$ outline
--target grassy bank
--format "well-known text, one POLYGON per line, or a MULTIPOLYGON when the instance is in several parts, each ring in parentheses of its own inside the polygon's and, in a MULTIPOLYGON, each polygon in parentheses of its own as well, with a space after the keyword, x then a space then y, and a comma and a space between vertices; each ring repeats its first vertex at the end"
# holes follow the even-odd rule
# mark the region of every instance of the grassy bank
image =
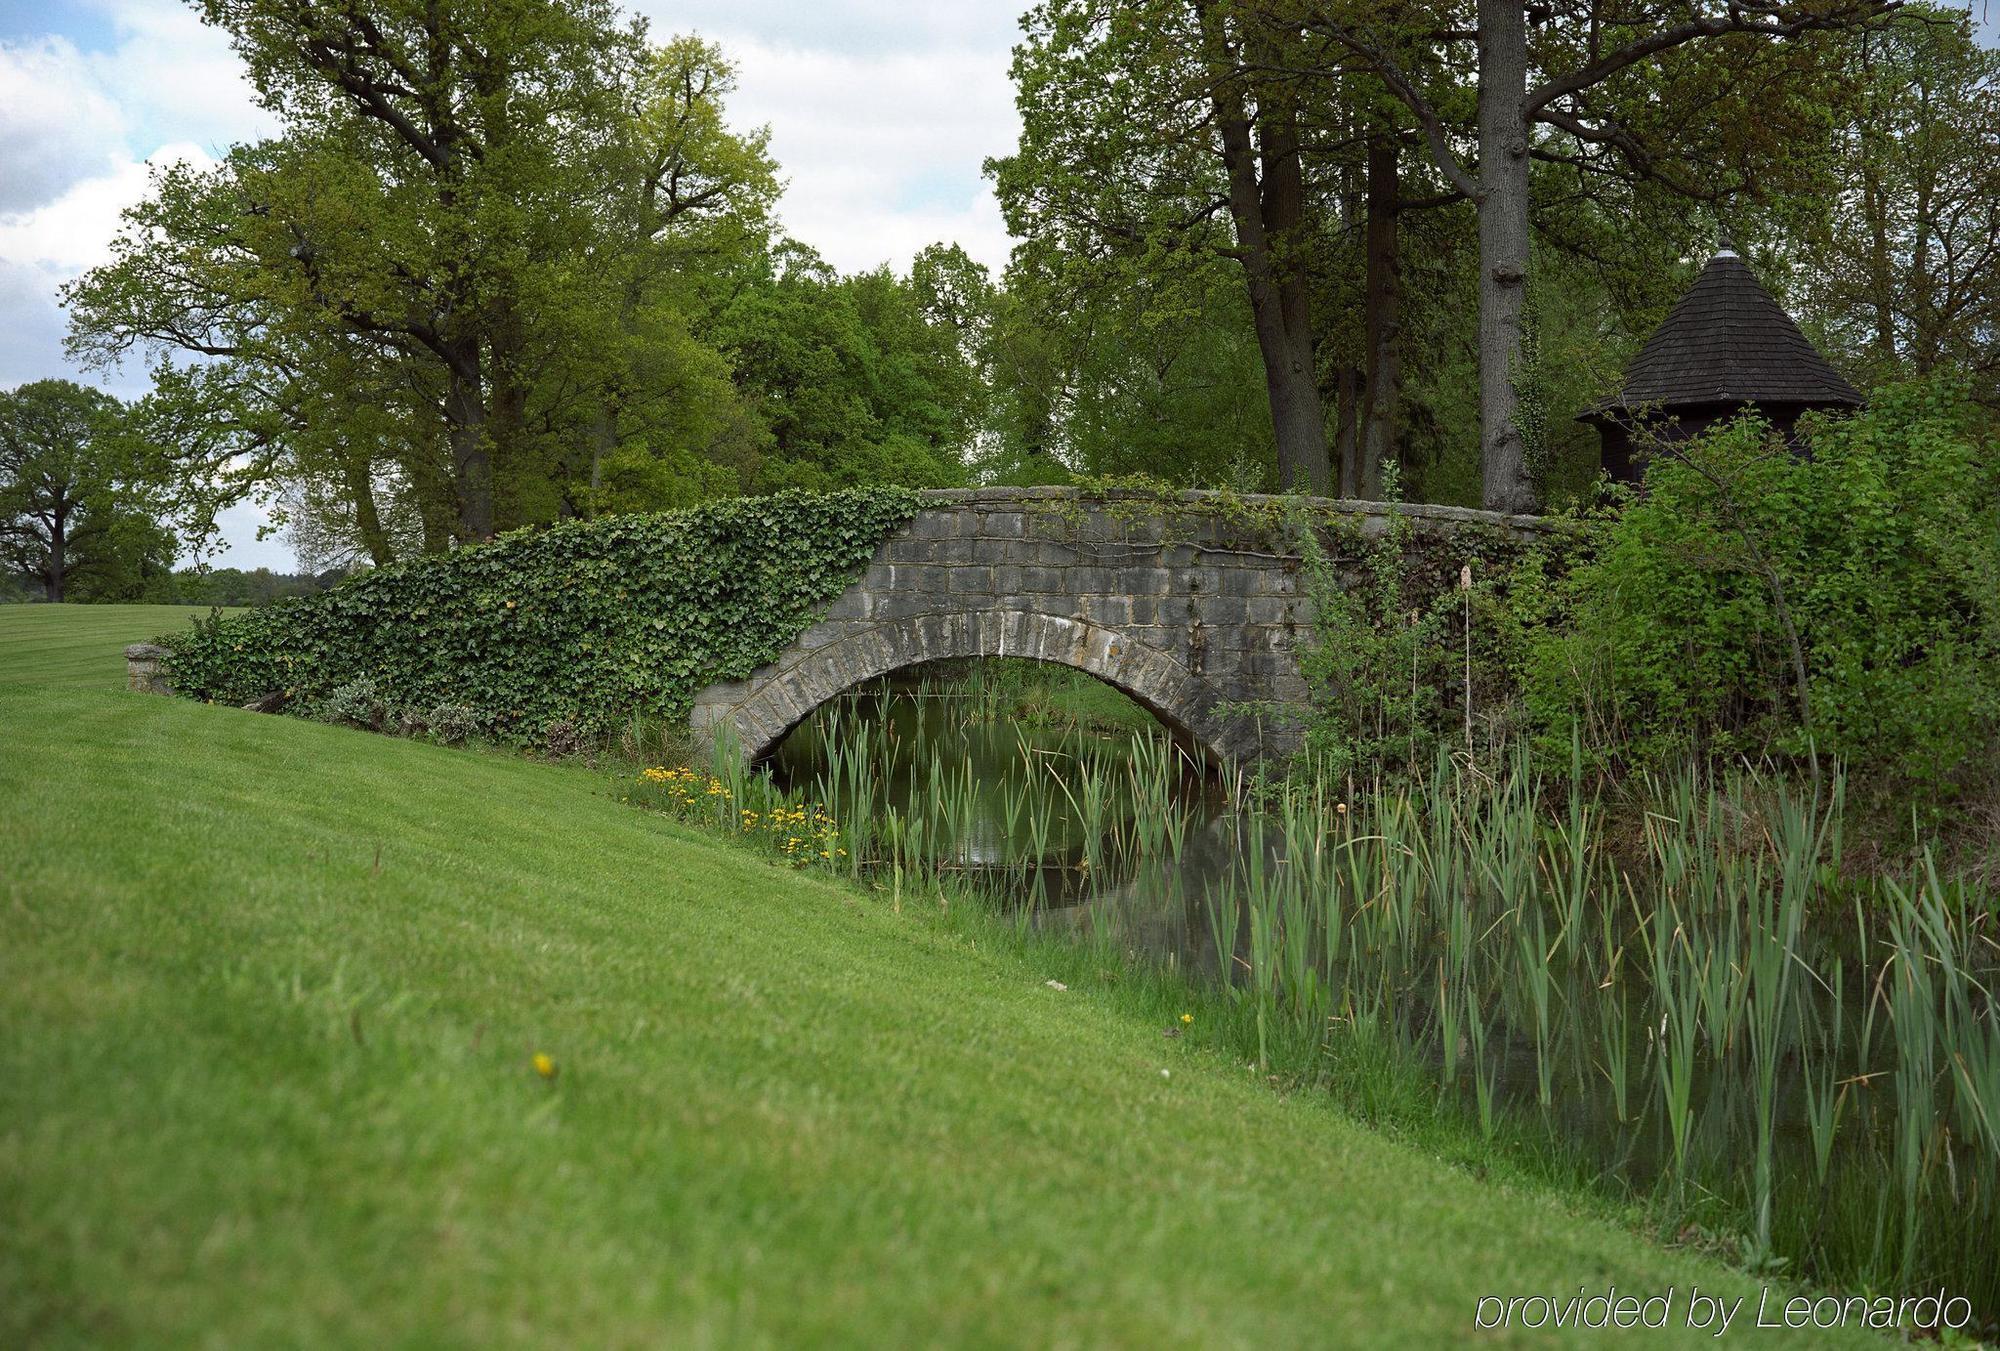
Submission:
POLYGON ((0 1215, 0 1343, 555 1343, 1418 1344, 1467 1336, 1481 1294, 1702 1291, 1756 1297, 1753 1283, 1695 1255, 1653 1248, 1601 1210, 1452 1165, 1376 1135, 1313 1097, 1285 1098, 1111 991, 1057 991, 1019 950, 857 892, 791 873, 616 802, 589 772, 121 692, 119 646, 163 628, 161 612, 25 608, 0 610, 0 905, 0 1215))

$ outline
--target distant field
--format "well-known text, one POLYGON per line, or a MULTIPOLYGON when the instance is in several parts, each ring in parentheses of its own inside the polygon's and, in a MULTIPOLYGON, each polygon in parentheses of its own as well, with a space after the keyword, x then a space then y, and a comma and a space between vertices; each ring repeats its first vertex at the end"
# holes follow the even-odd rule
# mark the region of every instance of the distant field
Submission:
POLYGON ((126 680, 121 648, 183 627, 210 612, 207 607, 127 605, 65 605, 25 604, 0 606, 0 683, 74 686, 104 690, 124 689, 126 680))
MULTIPOLYGON (((1369 1130, 1311 1096, 1284 1098, 1189 1035, 1174 1041, 1114 987, 1057 991, 1004 940, 785 870, 622 805, 592 772, 122 692, 121 645, 184 621, 183 611, 8 606, 0 623, 0 1346, 51 1345, 1432 1345, 1468 1338, 1480 1294, 1753 1290, 1749 1280, 1546 1193, 1472 1175, 1369 1130)), ((1652 1335, 1708 1343, 1705 1330, 1652 1335)))

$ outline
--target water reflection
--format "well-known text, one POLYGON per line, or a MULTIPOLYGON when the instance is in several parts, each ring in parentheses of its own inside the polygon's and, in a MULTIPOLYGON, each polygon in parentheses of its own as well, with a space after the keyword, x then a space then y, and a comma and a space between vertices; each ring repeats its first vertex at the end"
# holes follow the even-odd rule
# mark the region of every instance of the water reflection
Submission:
MULTIPOLYGON (((872 757, 873 811, 933 824, 928 853, 932 860, 1004 898, 1034 905, 1043 922, 1084 923, 1091 913, 1136 917, 1141 909, 1157 909, 1162 886, 1197 898, 1205 888, 1181 886, 1164 875, 1178 870, 1163 859, 1116 845, 1141 835, 1141 804, 1130 766, 1138 745, 1161 757, 1179 757, 1166 733, 1094 730, 1088 723, 1022 719, 1009 699, 981 696, 917 673, 852 690, 805 722, 782 743, 768 766, 781 789, 824 798, 848 796, 828 788, 841 746, 861 731, 880 748, 872 757), (1087 777, 1100 800, 1085 801, 1076 785, 1087 777)), ((1177 868, 1226 876, 1227 803, 1219 785, 1190 762, 1171 778, 1172 810, 1200 828, 1217 827, 1214 841, 1185 850, 1177 868)))

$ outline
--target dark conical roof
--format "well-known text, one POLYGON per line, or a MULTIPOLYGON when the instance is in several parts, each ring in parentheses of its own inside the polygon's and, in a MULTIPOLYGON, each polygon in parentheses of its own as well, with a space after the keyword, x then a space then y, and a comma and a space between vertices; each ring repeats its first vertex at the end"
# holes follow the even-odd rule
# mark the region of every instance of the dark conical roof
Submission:
POLYGON ((1816 406, 1860 406, 1862 395, 1827 362, 1736 253, 1726 246, 1714 256, 1627 369, 1621 394, 1592 411, 1596 415, 1640 408, 1669 410, 1688 405, 1786 404, 1816 406))

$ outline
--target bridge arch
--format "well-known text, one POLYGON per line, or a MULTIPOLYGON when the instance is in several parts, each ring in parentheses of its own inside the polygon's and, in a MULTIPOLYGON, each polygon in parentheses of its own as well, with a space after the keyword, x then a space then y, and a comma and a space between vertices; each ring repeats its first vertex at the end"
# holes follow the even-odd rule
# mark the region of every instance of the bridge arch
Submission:
POLYGON ((1221 762, 1257 753, 1258 734, 1254 721, 1230 715, 1220 690, 1166 653, 1089 621, 1040 612, 984 610, 933 614, 882 622, 818 646, 795 648, 745 681, 710 688, 696 703, 693 727, 710 736, 728 735, 752 763, 769 755, 786 736, 822 704, 857 684, 910 666, 937 660, 1000 657, 1032 659, 1080 669, 1129 695, 1210 760, 1221 762))
POLYGON ((1300 508, 1317 512, 1329 536, 1349 543, 1391 535, 1394 518, 1407 518, 1406 548, 1461 559, 1549 529, 1546 522, 1445 507, 1224 497, 1208 494, 1082 493, 1075 489, 990 487, 926 492, 913 518, 882 540, 870 561, 819 617, 763 667, 696 692, 691 721, 694 731, 727 738, 752 759, 763 757, 818 705, 862 681, 930 660, 997 656, 1030 658, 1080 669, 1132 696, 1208 759, 1245 764, 1288 754, 1302 735, 1310 695, 1300 656, 1314 620, 1290 521, 1300 508))

